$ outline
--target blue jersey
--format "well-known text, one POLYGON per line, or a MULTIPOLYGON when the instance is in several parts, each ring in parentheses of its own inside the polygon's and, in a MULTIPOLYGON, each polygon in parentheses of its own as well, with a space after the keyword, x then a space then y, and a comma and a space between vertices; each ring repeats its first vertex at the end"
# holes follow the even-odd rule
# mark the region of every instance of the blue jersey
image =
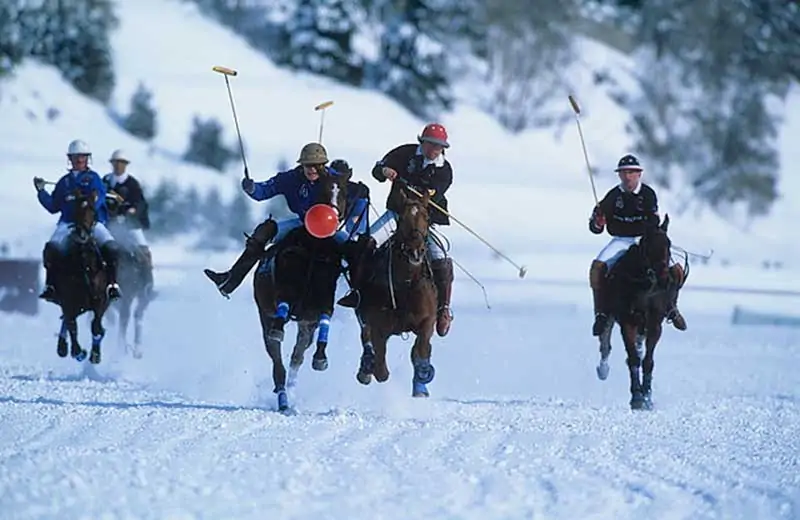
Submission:
POLYGON ((96 191, 97 197, 95 208, 97 221, 105 224, 108 219, 108 214, 105 199, 107 190, 98 173, 90 169, 79 172, 70 172, 63 176, 56 184, 51 194, 42 189, 38 193, 38 199, 41 205, 52 214, 61 213, 59 221, 70 224, 74 223, 75 216, 74 205, 69 198, 77 190, 86 195, 96 191))
MULTIPOLYGON (((302 220, 306 213, 319 197, 317 191, 321 184, 317 181, 309 181, 303 171, 303 166, 291 170, 280 172, 268 180, 254 183, 254 192, 248 196, 257 201, 263 201, 283 194, 290 210, 302 220)), ((326 171, 330 175, 339 176, 338 172, 326 167, 326 171)))

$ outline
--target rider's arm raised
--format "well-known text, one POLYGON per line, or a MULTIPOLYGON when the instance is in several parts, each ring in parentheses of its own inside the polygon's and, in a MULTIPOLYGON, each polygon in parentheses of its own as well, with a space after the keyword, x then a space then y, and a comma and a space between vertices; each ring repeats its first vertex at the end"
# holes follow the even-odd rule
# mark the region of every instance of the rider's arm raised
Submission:
POLYGON ((286 172, 281 172, 265 181, 255 183, 253 193, 248 194, 253 200, 260 201, 267 200, 278 195, 284 195, 291 175, 291 171, 286 172))
POLYGON ((53 214, 60 213, 62 202, 64 198, 64 180, 60 179, 54 188, 52 194, 43 189, 38 191, 37 196, 40 203, 49 213, 53 214))

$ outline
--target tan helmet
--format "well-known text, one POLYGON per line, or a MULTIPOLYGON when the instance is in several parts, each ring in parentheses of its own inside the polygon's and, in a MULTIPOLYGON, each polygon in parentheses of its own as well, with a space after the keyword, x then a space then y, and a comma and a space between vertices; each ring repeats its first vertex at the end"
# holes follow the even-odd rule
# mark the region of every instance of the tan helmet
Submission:
POLYGON ((327 164, 328 160, 326 149, 319 143, 312 142, 305 145, 302 149, 299 158, 297 162, 303 165, 310 165, 327 164))

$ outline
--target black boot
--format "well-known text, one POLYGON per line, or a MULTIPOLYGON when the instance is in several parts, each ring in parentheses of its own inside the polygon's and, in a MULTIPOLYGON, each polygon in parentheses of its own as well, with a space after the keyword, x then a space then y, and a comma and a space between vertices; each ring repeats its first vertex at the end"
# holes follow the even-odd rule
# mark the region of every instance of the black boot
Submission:
POLYGON ((377 243, 373 237, 365 235, 360 235, 356 242, 348 244, 349 248, 344 252, 347 258, 351 289, 348 293, 337 301, 337 304, 349 308, 357 308, 361 300, 360 290, 363 286, 366 268, 365 262, 374 251, 377 243))
POLYGON ((590 273, 590 283, 593 293, 593 298, 595 317, 592 329, 593 336, 600 336, 607 326, 609 317, 608 318, 606 287, 606 279, 607 267, 605 263, 600 261, 594 260, 591 266, 590 273))
POLYGON ((228 272, 216 272, 209 269, 204 270, 205 275, 215 284, 222 295, 228 298, 231 293, 236 290, 253 267, 261 258, 267 243, 277 235, 277 223, 271 218, 256 227, 252 235, 247 238, 245 249, 228 272))
POLYGON ((59 302, 56 288, 58 276, 59 263, 61 259, 61 255, 56 246, 48 241, 43 252, 43 263, 46 270, 45 288, 38 297, 55 304, 59 304, 59 302))
POLYGON ((119 260, 121 253, 119 245, 113 240, 103 245, 100 249, 103 259, 106 264, 107 286, 107 294, 109 299, 113 301, 121 297, 121 292, 117 280, 117 275, 119 260))
POLYGON ((436 332, 441 337, 446 336, 453 320, 453 316, 450 307, 450 303, 452 292, 452 283, 454 279, 452 258, 444 258, 446 259, 434 260, 431 265, 433 273, 434 282, 437 289, 437 298, 438 302, 436 332))

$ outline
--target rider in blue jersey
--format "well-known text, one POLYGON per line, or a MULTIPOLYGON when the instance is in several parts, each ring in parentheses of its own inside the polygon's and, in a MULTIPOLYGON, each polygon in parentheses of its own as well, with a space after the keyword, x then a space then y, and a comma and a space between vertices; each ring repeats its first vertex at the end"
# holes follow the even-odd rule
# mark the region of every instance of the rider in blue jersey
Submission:
POLYGON ((51 194, 45 190, 46 181, 39 177, 34 177, 34 184, 40 204, 52 214, 61 213, 54 232, 44 249, 43 256, 46 273, 45 287, 39 298, 58 304, 58 296, 55 281, 60 273, 61 260, 67 252, 68 244, 67 240, 74 226, 75 209, 72 203, 73 194, 77 190, 84 194, 95 192, 96 196, 95 208, 97 220, 92 229, 92 234, 99 248, 107 267, 108 285, 107 289, 109 298, 115 299, 120 297, 120 290, 116 280, 117 265, 119 256, 119 248, 105 225, 108 219, 108 212, 106 206, 106 189, 99 174, 91 169, 88 164, 92 151, 84 141, 74 140, 68 146, 67 156, 71 165, 70 170, 58 180, 51 194))

